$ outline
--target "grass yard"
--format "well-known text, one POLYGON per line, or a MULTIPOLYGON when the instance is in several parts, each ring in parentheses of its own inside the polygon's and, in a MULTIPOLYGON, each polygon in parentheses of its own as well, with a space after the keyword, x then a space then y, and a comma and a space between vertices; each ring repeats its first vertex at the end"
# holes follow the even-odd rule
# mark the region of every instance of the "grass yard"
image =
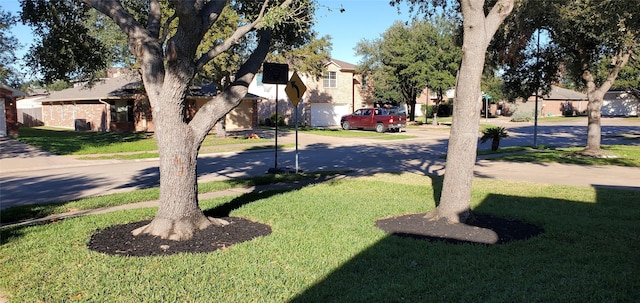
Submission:
POLYGON ((384 140, 401 140, 406 139, 415 138, 415 136, 408 135, 404 135, 400 133, 378 133, 374 131, 356 130, 329 129, 328 129, 304 129, 299 131, 311 134, 336 137, 343 138, 368 138, 384 140))
POLYGON ((530 147, 508 147, 503 149, 499 149, 498 153, 484 152, 478 154, 493 155, 490 159, 494 160, 518 162, 545 163, 553 162, 558 163, 588 165, 613 165, 633 167, 640 167, 640 146, 634 145, 602 145, 602 149, 616 154, 619 158, 604 158, 576 157, 571 153, 584 149, 583 147, 575 148, 539 149, 534 149, 530 147))
MULTIPOLYGON (((159 187, 146 189, 137 190, 130 192, 107 195, 56 203, 15 206, 4 209, 0 213, 0 222, 17 222, 25 220, 42 218, 51 215, 60 214, 68 212, 94 209, 106 207, 110 207, 139 202, 157 200, 159 197, 159 187)), ((258 186, 279 183, 288 183, 305 180, 317 179, 347 172, 341 171, 325 171, 314 173, 282 174, 278 175, 272 174, 247 178, 242 178, 227 180, 207 182, 198 184, 198 191, 200 194, 225 190, 233 188, 258 186)))
MULTIPOLYGON (((47 127, 36 127, 34 128, 21 128, 20 135, 17 140, 29 144, 58 155, 76 155, 81 160, 104 160, 108 159, 123 160, 132 160, 158 157, 157 145, 152 133, 122 133, 76 132, 72 130, 47 127)), ((207 135, 200 149, 200 153, 212 153, 251 150, 266 149, 274 149, 273 139, 234 137, 218 138, 214 135, 207 135)), ((371 131, 355 131, 311 129, 302 131, 312 134, 348 138, 369 138, 383 140, 402 140, 416 137, 407 135, 387 133, 382 134, 371 131)), ((291 144, 277 144, 281 148, 295 147, 291 144)))
POLYGON ((441 186, 441 179, 409 174, 400 174, 335 180, 287 192, 274 192, 258 196, 252 194, 201 201, 202 209, 212 209, 230 202, 237 206, 230 214, 270 225, 273 234, 208 254, 187 254, 145 258, 109 256, 87 250, 86 243, 95 231, 112 225, 151 219, 156 209, 141 209, 70 219, 43 225, 0 229, 0 288, 10 302, 459 302, 633 302, 640 298, 640 259, 636 257, 640 247, 640 191, 633 191, 517 183, 479 179, 474 182, 472 205, 475 212, 525 220, 545 228, 545 233, 530 240, 492 246, 433 243, 386 235, 374 226, 375 220, 400 214, 424 212, 435 207, 434 194, 441 186))
MULTIPOLYGON (((34 128, 21 128, 19 141, 29 144, 59 155, 85 155, 81 159, 115 159, 126 160, 158 157, 157 144, 152 133, 125 133, 75 132, 71 130, 45 127, 38 127, 34 128)), ((232 137, 218 138, 214 135, 207 135, 201 147, 201 152, 222 152, 238 150, 247 150, 259 148, 273 148, 273 139, 250 139, 241 137, 237 138, 232 137)))

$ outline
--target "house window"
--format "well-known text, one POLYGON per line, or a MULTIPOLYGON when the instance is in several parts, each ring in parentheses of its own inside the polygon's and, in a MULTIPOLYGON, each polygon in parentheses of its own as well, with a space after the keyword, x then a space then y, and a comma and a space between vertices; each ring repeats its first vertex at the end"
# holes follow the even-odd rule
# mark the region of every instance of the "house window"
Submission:
POLYGON ((111 122, 133 122, 133 102, 125 100, 117 100, 111 107, 111 122))
POLYGON ((337 73, 335 72, 325 72, 323 76, 323 86, 326 88, 337 88, 337 73))

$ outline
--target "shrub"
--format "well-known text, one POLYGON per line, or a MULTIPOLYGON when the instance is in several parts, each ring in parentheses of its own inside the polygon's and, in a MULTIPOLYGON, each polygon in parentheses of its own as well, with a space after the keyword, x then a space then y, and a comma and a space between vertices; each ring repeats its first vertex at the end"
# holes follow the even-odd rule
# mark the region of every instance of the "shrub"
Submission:
POLYGON ((532 120, 533 119, 532 115, 521 111, 516 111, 512 116, 510 121, 513 122, 528 122, 532 120))
POLYGON ((489 140, 492 140, 492 143, 491 150, 494 151, 498 150, 501 138, 505 138, 509 136, 508 135, 506 129, 507 128, 502 127, 489 127, 483 130, 482 131, 483 135, 480 139, 481 143, 484 143, 489 140))
MULTIPOLYGON (((444 101, 439 104, 438 109, 438 117, 448 117, 452 115, 453 109, 453 103, 451 102, 444 101)), ((423 110, 426 114, 426 117, 433 117, 434 109, 435 109, 435 105, 431 105, 425 106, 423 104, 423 110)))
POLYGON ((279 114, 277 115, 277 121, 276 119, 276 114, 274 113, 272 114, 271 114, 270 118, 266 119, 265 120, 265 125, 270 126, 276 126, 276 120, 278 124, 278 126, 285 126, 284 116, 283 116, 279 114))

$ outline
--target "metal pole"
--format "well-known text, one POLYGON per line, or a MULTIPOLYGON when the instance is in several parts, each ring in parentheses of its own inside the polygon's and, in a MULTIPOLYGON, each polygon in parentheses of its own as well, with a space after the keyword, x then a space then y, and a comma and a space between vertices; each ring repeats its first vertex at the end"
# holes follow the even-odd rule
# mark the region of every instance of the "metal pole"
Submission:
POLYGON ((485 101, 485 123, 488 123, 488 111, 489 109, 488 98, 483 97, 485 101))
MULTIPOLYGON (((537 83, 535 99, 534 121, 534 139, 533 146, 536 150, 538 146, 537 143, 537 137, 538 115, 538 98, 540 87, 540 78, 541 77, 537 76, 537 83)), ((539 68, 540 50, 540 30, 538 30, 537 33, 537 47, 536 68, 536 73, 539 73, 538 68, 539 68)))
POLYGON ((299 172, 298 159, 298 107, 296 104, 295 109, 295 154, 295 172, 297 173, 299 172))
POLYGON ((275 158, 274 169, 274 173, 278 173, 277 164, 278 166, 278 126, 279 122, 278 111, 278 84, 276 84, 276 92, 275 117, 275 146, 274 151, 275 149, 275 155, 274 160, 275 158))

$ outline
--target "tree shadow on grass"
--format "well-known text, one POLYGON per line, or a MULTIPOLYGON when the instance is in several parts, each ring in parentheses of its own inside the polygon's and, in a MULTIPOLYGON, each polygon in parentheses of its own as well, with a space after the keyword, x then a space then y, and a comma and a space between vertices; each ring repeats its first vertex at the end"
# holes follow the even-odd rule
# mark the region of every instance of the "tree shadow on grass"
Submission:
POLYGON ((621 191, 597 188, 597 200, 592 203, 550 198, 528 198, 506 195, 490 194, 474 211, 481 214, 530 222, 545 229, 545 233, 525 241, 516 241, 501 245, 451 244, 445 241, 432 242, 410 237, 385 236, 326 275, 289 302, 485 302, 490 301, 507 302, 530 301, 548 302, 555 301, 573 301, 577 298, 620 302, 633 301, 640 296, 637 277, 640 272, 640 259, 632 256, 639 250, 638 231, 640 212, 637 207, 640 196, 639 191, 621 191))

